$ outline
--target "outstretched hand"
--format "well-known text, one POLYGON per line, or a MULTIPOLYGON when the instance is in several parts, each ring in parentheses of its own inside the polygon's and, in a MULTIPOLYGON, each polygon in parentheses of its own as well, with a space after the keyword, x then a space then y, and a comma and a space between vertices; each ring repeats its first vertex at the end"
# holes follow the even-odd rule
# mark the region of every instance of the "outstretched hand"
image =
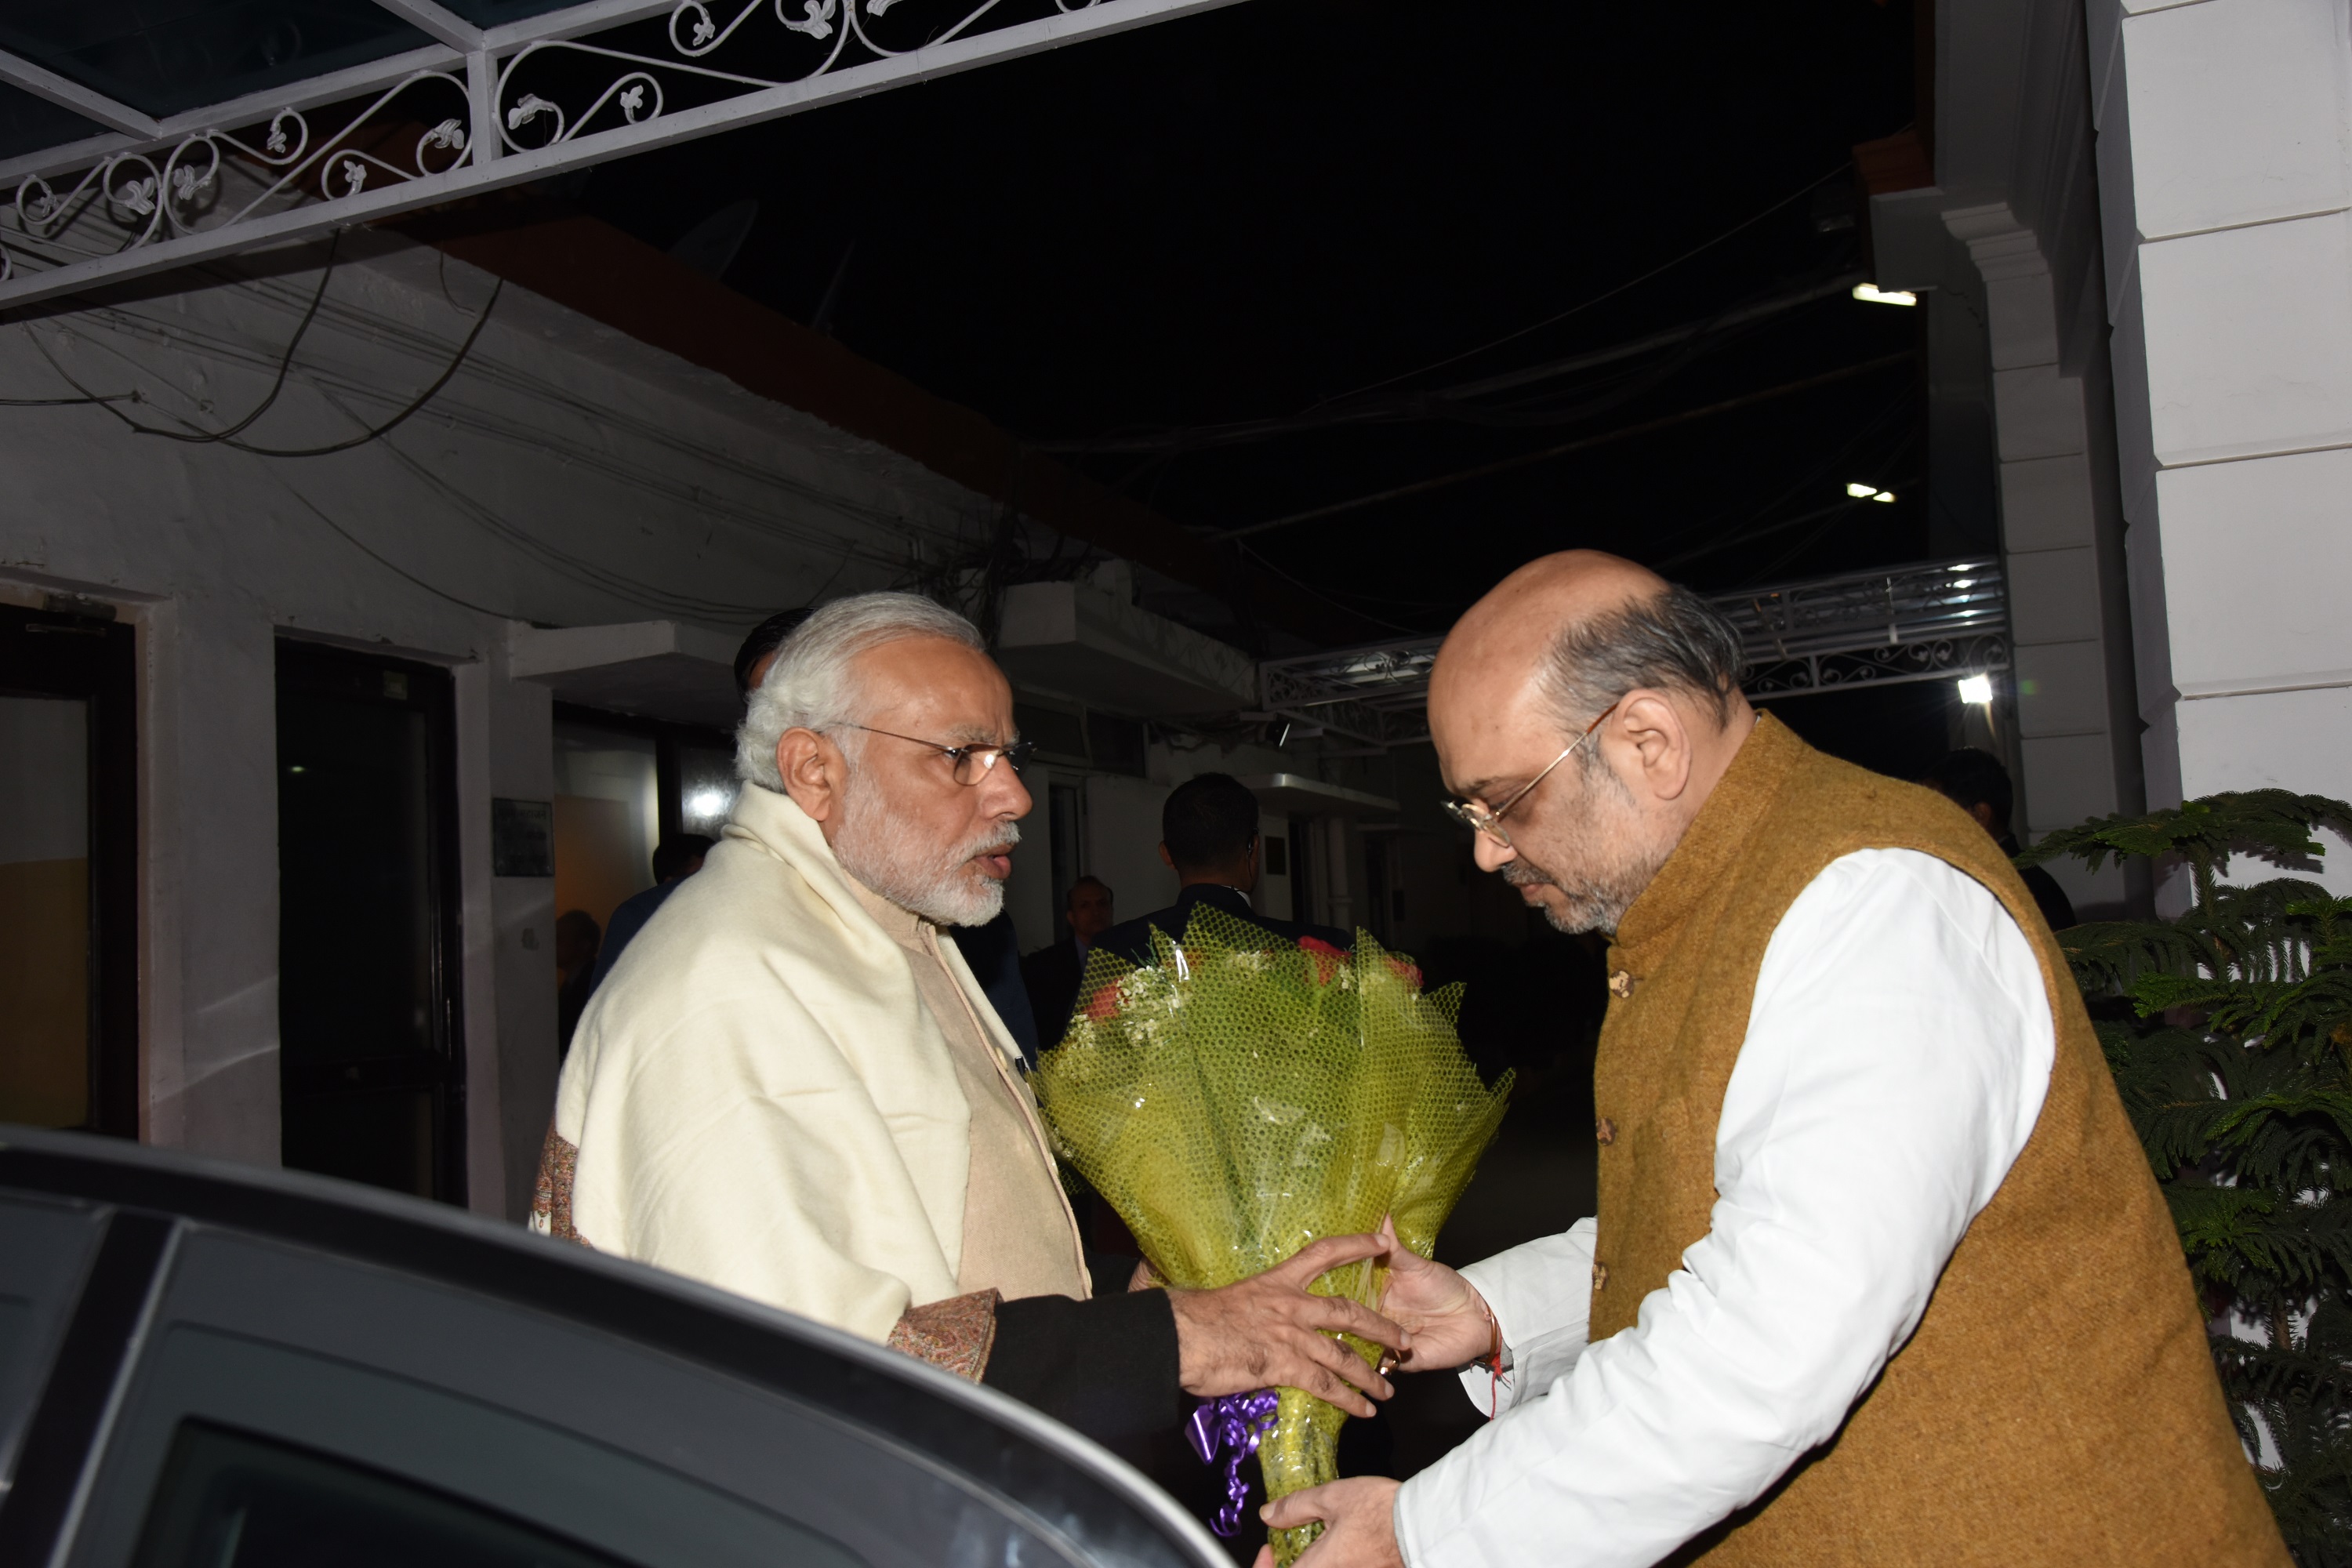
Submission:
POLYGON ((1381 1310, 1411 1335, 1411 1351, 1400 1356, 1400 1364, 1411 1371, 1437 1371, 1463 1366, 1493 1352, 1496 1330, 1482 1298, 1465 1278, 1452 1268, 1412 1253, 1397 1241, 1392 1220, 1384 1218, 1380 1232, 1389 1272, 1381 1310))
MULTIPOLYGON (((1400 1482, 1381 1476, 1346 1479, 1301 1490, 1272 1501, 1260 1510, 1268 1529, 1289 1529, 1320 1519, 1327 1528, 1297 1560, 1293 1568, 1402 1568, 1402 1557, 1394 1535, 1393 1507, 1400 1482)), ((1262 1548, 1253 1568, 1272 1568, 1271 1545, 1262 1548)))
POLYGON ((1378 1255, 1390 1246, 1378 1236, 1360 1235, 1318 1239, 1276 1268, 1229 1286, 1209 1290, 1170 1290, 1180 1350, 1180 1382, 1186 1392, 1205 1398, 1278 1385, 1301 1389, 1358 1416, 1376 1414, 1366 1394, 1384 1400, 1394 1391, 1386 1380, 1333 1335, 1347 1331, 1403 1356, 1413 1342, 1397 1324, 1352 1300, 1307 1294, 1307 1286, 1330 1268, 1378 1255))

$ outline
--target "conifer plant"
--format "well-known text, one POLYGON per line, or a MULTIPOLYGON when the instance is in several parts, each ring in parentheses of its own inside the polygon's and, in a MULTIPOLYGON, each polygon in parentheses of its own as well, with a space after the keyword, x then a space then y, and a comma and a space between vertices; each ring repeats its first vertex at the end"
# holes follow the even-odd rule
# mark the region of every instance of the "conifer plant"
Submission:
POLYGON ((2091 867, 2137 858, 2185 870, 2191 905, 2173 919, 2087 923, 2060 933, 2131 1119, 2162 1186, 2211 1323, 2210 1345, 2224 1390, 2286 1540, 2304 1568, 2352 1565, 2352 900, 2334 898, 2306 876, 2225 882, 2232 854, 2307 872, 2324 851, 2316 828, 2352 825, 2352 805, 2323 797, 2264 790, 2215 795, 2138 817, 2110 816, 2048 836, 2018 858, 2026 865, 2072 854, 2091 867))

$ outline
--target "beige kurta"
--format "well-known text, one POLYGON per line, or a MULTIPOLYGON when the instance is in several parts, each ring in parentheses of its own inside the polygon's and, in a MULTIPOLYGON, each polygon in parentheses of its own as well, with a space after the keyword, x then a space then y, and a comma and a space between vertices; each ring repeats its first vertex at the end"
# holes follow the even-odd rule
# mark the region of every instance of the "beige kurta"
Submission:
MULTIPOLYGON (((883 1342, 907 1309, 961 1295, 975 1122, 989 1151, 1008 1143, 993 1104, 973 1094, 905 948, 881 927, 814 823, 784 795, 747 784, 718 846, 626 948, 584 1013, 561 1080, 537 1226, 883 1342)), ((932 936, 938 994, 963 999, 962 1021, 1003 1054, 1014 1048, 958 952, 932 936)), ((1051 1230, 1076 1260, 1077 1230, 1055 1188, 1051 1230)), ((992 1184, 999 1155, 979 1162, 992 1184)))
POLYGON ((970 1112, 970 1159, 958 1284, 964 1294, 992 1289, 1005 1300, 1052 1294, 1085 1299, 1088 1290, 1081 1240, 1061 1185, 1033 1095, 1005 1046, 982 1020, 993 1015, 986 1001, 970 995, 945 962, 954 945, 937 927, 853 882, 862 904, 907 954, 918 992, 946 1040, 970 1112))

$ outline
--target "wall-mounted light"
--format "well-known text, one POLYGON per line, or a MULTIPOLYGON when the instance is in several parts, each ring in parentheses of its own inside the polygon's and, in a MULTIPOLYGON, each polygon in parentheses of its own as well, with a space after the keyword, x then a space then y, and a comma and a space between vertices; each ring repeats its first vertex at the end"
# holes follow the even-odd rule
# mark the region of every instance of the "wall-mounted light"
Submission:
POLYGON ((1918 300, 1915 292, 1895 290, 1883 290, 1867 282, 1855 285, 1852 291, 1852 297, 1860 301, 1907 307, 1916 306, 1918 300))
POLYGON ((687 802, 688 813, 697 819, 716 818, 726 811, 730 804, 729 798, 725 793, 715 789, 700 791, 687 802))
POLYGON ((1844 489, 1850 499, 1873 500, 1882 502, 1893 502, 1897 499, 1894 492, 1866 483, 1849 482, 1844 489))
POLYGON ((1979 674, 1961 678, 1957 682, 1958 697, 1963 703, 1982 705, 1990 703, 1993 700, 1992 683, 1990 675, 1979 674))

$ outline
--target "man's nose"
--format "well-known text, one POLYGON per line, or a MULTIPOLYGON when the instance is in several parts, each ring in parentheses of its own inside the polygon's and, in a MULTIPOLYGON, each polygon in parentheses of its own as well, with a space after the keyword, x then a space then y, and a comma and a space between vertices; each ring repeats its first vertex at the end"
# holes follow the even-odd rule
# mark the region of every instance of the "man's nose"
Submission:
POLYGON ((1026 816, 1033 808, 1034 801, 1024 781, 1009 762, 1000 761, 982 782, 986 815, 995 817, 1017 819, 1026 816))
POLYGON ((1499 843, 1486 832, 1474 833, 1474 860, 1480 869, 1490 873, 1498 871, 1517 858, 1515 848, 1499 843))

